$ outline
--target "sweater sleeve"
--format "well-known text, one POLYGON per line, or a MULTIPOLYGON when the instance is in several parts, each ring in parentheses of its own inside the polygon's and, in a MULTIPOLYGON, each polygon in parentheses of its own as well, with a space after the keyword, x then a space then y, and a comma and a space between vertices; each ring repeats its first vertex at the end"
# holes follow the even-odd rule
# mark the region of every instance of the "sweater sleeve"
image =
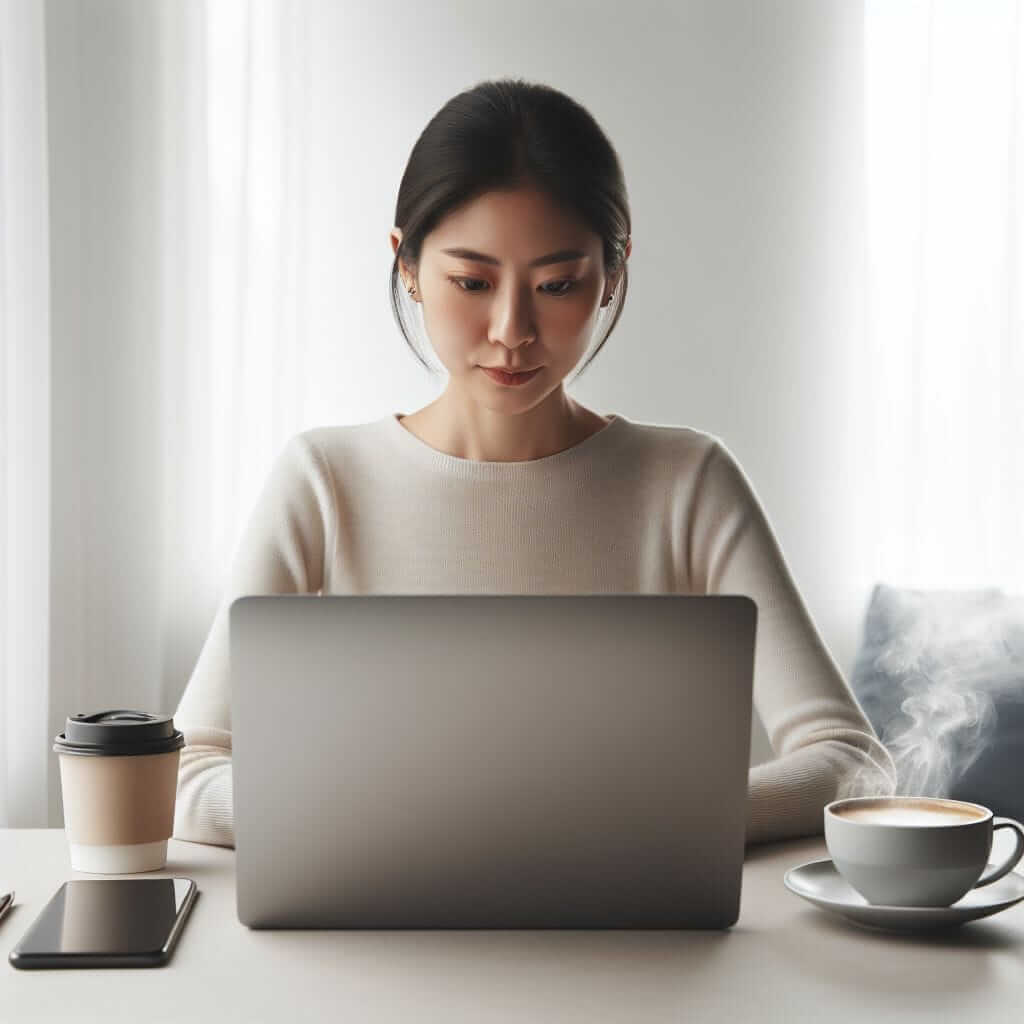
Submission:
POLYGON ((234 848, 229 657, 229 608, 236 598, 247 595, 320 592, 324 585, 325 553, 333 539, 333 495, 328 468, 318 448, 305 434, 297 434, 288 441, 275 460, 239 540, 213 622, 174 716, 175 726, 184 733, 185 743, 180 755, 173 838, 234 848))
POLYGON ((777 757, 749 769, 746 845, 794 837, 824 834, 823 806, 845 796, 894 794, 897 778, 894 760, 873 729, 820 636, 788 566, 775 533, 747 476, 727 448, 716 439, 704 460, 698 480, 690 546, 691 576, 696 592, 745 594, 757 604, 753 700, 777 757))

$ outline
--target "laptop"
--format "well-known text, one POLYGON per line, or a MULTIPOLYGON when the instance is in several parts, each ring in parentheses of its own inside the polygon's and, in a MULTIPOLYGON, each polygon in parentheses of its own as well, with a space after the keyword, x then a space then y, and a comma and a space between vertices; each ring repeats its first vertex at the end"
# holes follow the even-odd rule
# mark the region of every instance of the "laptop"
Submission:
POLYGON ((757 606, 741 595, 624 594, 516 595, 492 594, 258 595, 236 598, 229 611, 237 916, 249 928, 417 929, 600 928, 724 929, 738 919, 744 854, 757 606))

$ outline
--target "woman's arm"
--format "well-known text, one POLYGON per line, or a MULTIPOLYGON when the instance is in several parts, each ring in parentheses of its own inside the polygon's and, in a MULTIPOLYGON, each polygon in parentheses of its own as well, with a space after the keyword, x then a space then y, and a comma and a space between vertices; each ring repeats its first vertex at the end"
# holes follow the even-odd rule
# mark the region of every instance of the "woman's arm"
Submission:
POLYGON ((897 777, 893 759, 877 736, 816 629, 756 493, 734 456, 716 439, 703 464, 697 492, 690 545, 690 576, 696 592, 744 594, 754 599, 758 607, 753 698, 777 758, 750 769, 747 814, 747 844, 823 833, 823 808, 829 801, 847 795, 893 794, 897 777))
POLYGON ((325 557, 334 539, 334 497, 330 474, 319 450, 306 434, 293 435, 276 459, 240 539, 212 625, 174 716, 175 726, 185 734, 185 744, 180 757, 173 838, 234 847, 231 759, 231 723, 229 661, 229 612, 231 603, 240 596, 281 593, 313 593, 323 589, 325 557))

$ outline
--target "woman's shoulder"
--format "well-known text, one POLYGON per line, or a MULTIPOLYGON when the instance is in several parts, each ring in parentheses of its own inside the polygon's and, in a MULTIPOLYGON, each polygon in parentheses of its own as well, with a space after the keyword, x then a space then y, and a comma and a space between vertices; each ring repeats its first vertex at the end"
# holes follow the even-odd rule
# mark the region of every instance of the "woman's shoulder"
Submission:
POLYGON ((751 502, 757 494, 748 475, 734 452, 721 436, 713 432, 692 426, 629 420, 623 432, 629 440, 620 447, 620 453, 631 464, 644 466, 646 472, 697 495, 697 501, 714 503, 720 501, 727 505, 751 502))
POLYGON ((299 482, 314 486, 319 482, 335 489, 341 480, 353 478, 362 466, 380 468, 380 445, 386 434, 386 425, 380 420, 351 424, 324 424, 303 429, 289 435, 279 450, 271 474, 287 482, 299 482))
POLYGON ((631 437, 636 445, 656 452, 660 454, 708 458, 717 446, 729 455, 728 450, 719 436, 705 430, 689 425, 668 424, 630 419, 620 416, 623 421, 623 433, 631 437))
POLYGON ((357 456, 361 453, 376 450, 389 431, 386 417, 375 420, 348 424, 320 424, 300 430, 289 436, 284 446, 284 453, 294 458, 301 457, 320 459, 333 463, 357 456))

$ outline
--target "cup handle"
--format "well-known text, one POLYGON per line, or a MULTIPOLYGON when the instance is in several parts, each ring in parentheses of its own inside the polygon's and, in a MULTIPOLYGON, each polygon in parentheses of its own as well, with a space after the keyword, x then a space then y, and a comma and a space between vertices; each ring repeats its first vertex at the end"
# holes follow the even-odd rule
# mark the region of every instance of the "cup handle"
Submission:
POLYGON ((989 884, 1001 878, 1013 869, 1024 854, 1024 830, 1020 823, 1008 818, 996 817, 993 821, 993 832, 1000 828, 1011 828, 1016 832, 1014 849, 1003 865, 994 868, 987 875, 983 874, 979 880, 972 888, 978 888, 989 884))

